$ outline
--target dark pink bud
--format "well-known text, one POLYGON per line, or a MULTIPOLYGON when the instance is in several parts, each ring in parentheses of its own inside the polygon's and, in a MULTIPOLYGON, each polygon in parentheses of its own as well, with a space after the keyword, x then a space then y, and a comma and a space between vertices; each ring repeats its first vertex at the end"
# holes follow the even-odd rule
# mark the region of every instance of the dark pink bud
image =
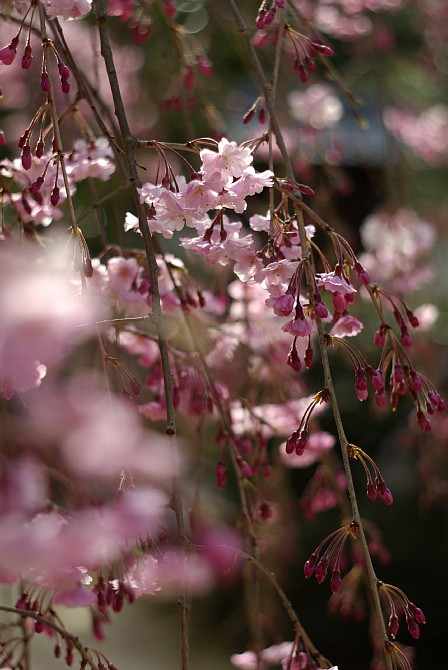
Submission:
POLYGON ((64 94, 68 94, 70 90, 70 84, 66 79, 62 79, 61 77, 61 89, 64 94))
POLYGON ((406 614, 406 621, 408 629, 411 635, 414 639, 418 639, 420 635, 420 629, 417 623, 414 618, 406 614))
POLYGON ((310 187, 304 184, 297 184, 297 187, 300 192, 305 195, 312 196, 316 195, 315 194, 314 190, 310 187))
POLYGON ((378 492, 379 496, 384 503, 389 506, 393 504, 393 496, 389 488, 385 488, 380 492, 379 490, 378 492))
POLYGON ((325 556, 321 558, 321 559, 318 563, 315 570, 315 574, 317 582, 320 584, 324 581, 327 575, 328 567, 329 562, 327 557, 325 556))
POLYGON ((367 270, 357 261, 355 263, 355 271, 360 282, 364 284, 364 285, 368 285, 371 283, 371 279, 369 274, 367 270))
POLYGON ((49 76, 47 72, 43 71, 41 75, 41 86, 42 90, 46 93, 50 93, 51 87, 49 76))
POLYGON ((368 397, 367 380, 365 372, 362 368, 359 368, 356 373, 355 380, 355 391, 357 396, 360 401, 364 401, 368 397))
POLYGON ((61 61, 58 64, 58 68, 59 74, 62 79, 68 79, 70 76, 70 71, 68 67, 61 61))
POLYGON ((65 659, 67 666, 72 666, 73 662, 73 649, 67 645, 67 647, 65 659))
POLYGON ((294 371, 299 372, 300 372, 301 368, 301 364, 296 347, 293 345, 288 355, 287 359, 287 363, 294 371))
POLYGON ((269 9, 266 13, 265 18, 265 25, 268 25, 272 23, 275 17, 276 13, 276 9, 275 5, 269 9))
POLYGON ((44 178, 45 177, 41 176, 36 179, 36 181, 31 184, 29 188, 30 193, 33 194, 37 193, 40 190, 44 183, 44 178))
POLYGON ((311 346, 311 344, 308 344, 306 351, 305 350, 304 360, 306 368, 309 369, 312 367, 313 361, 313 350, 311 346))
POLYGON ((36 145, 35 154, 37 158, 41 158, 44 152, 44 143, 41 139, 36 145))
POLYGON ((392 612, 390 616, 388 624, 388 628, 389 632, 393 639, 394 638, 395 638, 398 632, 399 628, 399 621, 397 616, 395 612, 392 612))
POLYGON ((286 0, 275 0, 275 3, 278 8, 283 9, 286 7, 286 0))
POLYGON ((384 388, 384 381, 382 373, 379 369, 372 371, 370 376, 373 387, 378 391, 384 388))
POLYGON ((408 319, 410 323, 413 328, 417 328, 419 326, 419 322, 418 318, 414 315, 412 311, 408 309, 406 309, 406 314, 408 319))
POLYGON ((56 186, 55 186, 52 191, 51 198, 50 196, 50 201, 53 206, 57 206, 60 200, 60 189, 56 186))
POLYGON ((316 314, 320 319, 324 319, 328 317, 328 310, 325 304, 321 301, 319 296, 319 300, 316 300, 316 295, 314 298, 314 306, 316 314))
POLYGON ((412 615, 418 624, 419 623, 424 623, 426 622, 426 618, 422 610, 413 603, 409 601, 408 606, 408 607, 412 615))
POLYGON ((54 655, 56 659, 59 659, 61 655, 61 648, 59 644, 56 644, 54 648, 54 655))
POLYGON ((29 170, 31 168, 32 164, 31 149, 29 145, 25 145, 23 148, 21 158, 22 165, 25 170, 29 170))
POLYGON ((18 148, 23 149, 27 142, 29 134, 29 131, 26 131, 23 136, 19 139, 18 146, 18 148))
POLYGON ((287 454, 292 454, 296 449, 296 445, 298 438, 299 440, 299 435, 298 431, 294 431, 291 435, 287 440, 285 446, 285 450, 287 454))
POLYGON ((440 412, 445 410, 446 406, 446 405, 443 399, 438 394, 434 392, 430 392, 429 395, 429 400, 440 412))
POLYGON ((300 432, 298 440, 296 442, 295 448, 295 452, 298 456, 302 455, 306 447, 308 439, 308 431, 305 429, 300 432))
POLYGON ((266 121, 266 113, 264 107, 260 107, 258 113, 258 121, 262 126, 266 121))
POLYGON ((0 51, 0 63, 6 65, 10 65, 14 61, 17 52, 17 48, 19 41, 17 37, 15 37, 10 44, 4 47, 0 51))
POLYGON ((43 623, 39 621, 35 621, 35 625, 34 628, 35 632, 39 634, 43 632, 45 627, 43 623))
POLYGON ((6 143, 6 137, 3 130, 0 129, 0 146, 4 146, 6 143))
POLYGON ((355 297, 353 293, 348 293, 344 296, 347 304, 353 304, 355 299, 355 297))
POLYGON ((418 374, 413 370, 410 373, 410 387, 412 391, 416 392, 420 391, 422 387, 422 383, 420 378, 418 374))
POLYGON ((31 45, 27 44, 25 47, 24 54, 22 60, 22 69, 28 70, 31 67, 33 58, 31 45))
POLYGON ((317 559, 317 555, 313 553, 310 557, 306 562, 304 566, 304 574, 306 578, 307 578, 311 577, 314 573, 314 571, 317 559))
POLYGON ((266 23, 265 21, 266 11, 265 9, 260 9, 256 19, 255 24, 258 30, 260 30, 264 28, 266 23))
POLYGON ((333 56, 334 53, 333 48, 325 44, 313 42, 311 42, 311 45, 314 50, 323 55, 328 56, 333 56))
POLYGON ((370 479, 367 483, 366 490, 367 495, 370 500, 375 501, 377 497, 377 492, 375 487, 372 481, 370 479))
POLYGON ((393 371, 393 378, 396 383, 399 384, 403 381, 403 373, 401 365, 397 362, 394 366, 393 371))

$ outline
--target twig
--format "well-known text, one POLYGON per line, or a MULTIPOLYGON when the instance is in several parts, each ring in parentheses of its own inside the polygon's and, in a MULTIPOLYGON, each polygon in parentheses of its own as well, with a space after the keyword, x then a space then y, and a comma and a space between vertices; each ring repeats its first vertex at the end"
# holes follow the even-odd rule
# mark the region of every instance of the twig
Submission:
MULTIPOLYGON (((162 313, 158 281, 158 267, 152 238, 147 221, 147 213, 145 207, 140 201, 138 189, 140 185, 134 153, 135 140, 130 130, 123 102, 106 24, 106 15, 103 0, 94 0, 94 4, 101 45, 101 54, 104 60, 114 103, 116 117, 119 125, 134 199, 139 221, 139 227, 143 238, 151 284, 152 304, 152 312, 156 320, 158 340, 164 383, 167 414, 166 433, 170 436, 175 470, 172 482, 172 495, 171 504, 175 515, 179 538, 186 552, 189 543, 186 532, 179 474, 179 457, 176 436, 176 426, 173 396, 173 381, 162 313)), ((181 670, 188 670, 189 659, 188 612, 187 600, 184 588, 179 600, 181 641, 181 670)))
MULTIPOLYGON (((354 484, 349 461, 348 450, 349 443, 346 437, 333 384, 325 336, 325 332, 320 319, 316 317, 320 350, 325 383, 325 387, 328 391, 338 436, 340 444, 349 497, 354 521, 357 523, 359 530, 358 534, 365 563, 376 614, 383 639, 383 644, 386 645, 389 641, 377 587, 378 581, 373 566, 359 512, 354 484)), ((269 86, 259 59, 254 47, 249 37, 247 27, 234 0, 228 0, 237 25, 247 46, 254 67, 259 79, 271 117, 271 122, 278 146, 282 156, 288 178, 294 179, 294 174, 291 163, 277 118, 269 86)), ((301 247, 303 257, 309 259, 310 255, 309 246, 306 234, 301 205, 296 202, 295 206, 301 247)), ((308 284, 311 304, 313 300, 312 280, 309 276, 311 269, 310 263, 306 263, 308 284)), ((393 670, 391 658, 386 652, 384 656, 388 670, 393 670)))
POLYGON ((79 653, 84 663, 88 664, 93 670, 99 670, 98 665, 93 660, 88 650, 88 648, 83 645, 78 637, 70 633, 61 626, 55 623, 52 619, 48 619, 34 611, 21 609, 14 607, 5 606, 0 604, 0 610, 3 611, 19 615, 22 619, 28 617, 50 628, 60 635, 63 639, 72 643, 79 653))

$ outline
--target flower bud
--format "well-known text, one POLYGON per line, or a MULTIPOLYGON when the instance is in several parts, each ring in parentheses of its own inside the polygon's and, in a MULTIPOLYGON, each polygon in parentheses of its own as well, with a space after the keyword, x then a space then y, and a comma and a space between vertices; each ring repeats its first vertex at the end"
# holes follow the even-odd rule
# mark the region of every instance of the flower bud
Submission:
POLYGON ((46 93, 50 93, 51 87, 49 76, 47 72, 43 71, 41 75, 41 86, 42 90, 46 93))

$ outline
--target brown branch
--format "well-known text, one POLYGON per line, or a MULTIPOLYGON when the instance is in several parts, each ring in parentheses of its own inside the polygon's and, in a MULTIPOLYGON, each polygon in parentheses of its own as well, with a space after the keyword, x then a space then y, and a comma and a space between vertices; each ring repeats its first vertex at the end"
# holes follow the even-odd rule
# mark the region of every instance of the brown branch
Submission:
MULTIPOLYGON (((161 305, 158 281, 158 268, 153 241, 148 225, 146 208, 140 201, 138 189, 141 186, 134 154, 135 139, 130 130, 122 97, 106 24, 106 15, 103 0, 94 0, 94 4, 101 45, 101 54, 104 60, 114 103, 115 113, 120 130, 130 180, 147 260, 151 286, 152 302, 152 313, 156 321, 159 349, 163 374, 167 415, 166 432, 171 438, 172 454, 175 467, 172 483, 172 494, 171 505, 175 514, 177 527, 180 540, 186 552, 189 543, 186 532, 179 474, 179 457, 176 436, 176 425, 173 395, 173 381, 161 305)), ((181 670, 188 670, 189 659, 188 608, 185 589, 179 600, 180 614, 181 646, 181 670)))
POLYGON ((25 610, 14 607, 5 606, 0 604, 0 611, 8 612, 19 615, 21 617, 21 621, 25 618, 31 618, 40 623, 50 628, 60 635, 63 639, 72 643, 79 653, 84 663, 90 666, 94 670, 99 670, 98 665, 93 660, 88 650, 88 648, 83 645, 78 637, 70 633, 61 626, 55 623, 52 619, 48 619, 32 610, 25 610))
MULTIPOLYGON (((320 350, 325 383, 325 387, 328 391, 341 450, 348 491, 353 517, 359 528, 358 534, 365 563, 376 614, 385 646, 389 641, 377 587, 378 580, 374 570, 359 512, 354 484, 349 461, 348 450, 349 443, 346 437, 336 395, 334 389, 325 337, 325 333, 321 320, 316 317, 320 350)), ((271 117, 271 125, 285 166, 287 177, 294 180, 294 174, 291 162, 277 117, 275 107, 271 97, 271 91, 259 59, 248 33, 247 27, 236 4, 235 0, 229 0, 230 7, 239 30, 246 44, 253 65, 259 80, 271 117)), ((295 207, 298 224, 300 242, 303 258, 310 259, 310 252, 302 212, 302 205, 296 202, 295 207)), ((308 286, 311 305, 313 301, 313 280, 310 274, 312 272, 310 263, 306 263, 308 286)), ((385 659, 388 670, 393 670, 390 655, 384 653, 385 659)))

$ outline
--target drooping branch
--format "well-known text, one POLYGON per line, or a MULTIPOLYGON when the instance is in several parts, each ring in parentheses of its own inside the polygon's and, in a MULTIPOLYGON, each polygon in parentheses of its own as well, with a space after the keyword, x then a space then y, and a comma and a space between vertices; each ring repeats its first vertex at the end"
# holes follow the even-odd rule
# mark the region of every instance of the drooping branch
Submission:
MULTIPOLYGON (((101 45, 101 53, 105 64, 114 103, 115 113, 119 126, 128 169, 129 178, 139 222, 139 228, 143 238, 150 278, 152 299, 152 313, 157 325, 157 334, 164 382, 167 418, 166 433, 170 436, 175 470, 172 483, 172 506, 175 516, 180 540, 186 550, 188 545, 179 475, 179 459, 176 435, 176 424, 173 393, 173 381, 159 293, 157 260, 151 233, 148 228, 146 207, 141 203, 138 190, 141 185, 138 174, 137 165, 134 154, 135 140, 129 126, 118 79, 106 24, 106 15, 103 1, 95 0, 94 4, 101 45)), ((187 670, 189 662, 188 608, 185 589, 179 601, 180 607, 181 649, 181 670, 187 670)))

